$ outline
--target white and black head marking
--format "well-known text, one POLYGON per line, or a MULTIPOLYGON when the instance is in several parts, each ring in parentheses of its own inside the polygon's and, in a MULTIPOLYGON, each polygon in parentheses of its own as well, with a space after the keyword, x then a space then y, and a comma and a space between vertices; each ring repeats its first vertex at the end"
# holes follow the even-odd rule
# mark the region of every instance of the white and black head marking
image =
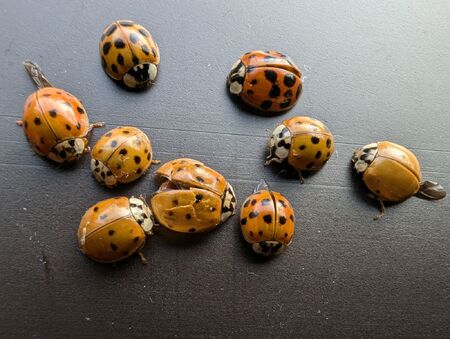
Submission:
POLYGON ((75 138, 71 139, 65 140, 55 145, 49 153, 48 158, 56 162, 60 163, 64 163, 73 161, 80 158, 84 154, 86 145, 84 138, 75 138))
POLYGON ((231 185, 227 184, 223 199, 222 206, 221 222, 224 222, 233 215, 235 214, 236 208, 236 203, 237 205, 235 194, 233 189, 231 185))
POLYGON ((357 173, 361 174, 362 173, 366 170, 375 158, 377 154, 377 143, 370 143, 372 144, 365 145, 363 148, 355 150, 355 151, 352 158, 352 162, 354 163, 354 167, 357 173))
POLYGON ((154 225, 153 216, 147 204, 143 200, 136 198, 132 197, 129 199, 131 212, 133 216, 136 220, 139 225, 141 226, 145 233, 149 235, 153 234, 152 229, 154 225))
POLYGON ((281 253, 288 247, 276 241, 260 241, 262 242, 252 244, 252 248, 254 252, 265 256, 277 255, 281 253))
POLYGON ((91 159, 91 164, 90 166, 93 174, 97 181, 98 181, 106 186, 110 188, 116 186, 117 184, 117 180, 113 173, 112 172, 104 163, 100 161, 95 159, 91 159))
POLYGON ((273 132, 270 141, 270 153, 266 160, 266 165, 271 164, 269 163, 275 162, 280 163, 285 160, 288 156, 291 145, 291 134, 289 130, 285 125, 281 124, 281 125, 277 126, 273 132))
POLYGON ((135 66, 128 71, 123 77, 123 81, 127 87, 132 88, 141 88, 146 86, 154 82, 156 78, 158 69, 156 64, 150 63, 142 63, 135 66))
POLYGON ((246 72, 246 68, 245 66, 239 58, 233 65, 229 74, 228 77, 227 81, 229 88, 230 93, 236 95, 240 95, 242 91, 244 81, 246 72))

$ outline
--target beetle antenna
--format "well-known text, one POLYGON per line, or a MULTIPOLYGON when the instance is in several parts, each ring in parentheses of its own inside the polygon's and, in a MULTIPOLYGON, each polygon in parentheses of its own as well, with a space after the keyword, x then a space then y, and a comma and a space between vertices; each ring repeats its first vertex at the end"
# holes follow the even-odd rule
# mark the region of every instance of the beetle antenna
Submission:
POLYGON ((379 214, 372 219, 374 220, 378 220, 382 218, 385 212, 385 207, 383 202, 380 198, 379 203, 379 214))
POLYGON ((256 187, 254 191, 254 193, 256 193, 263 190, 269 190, 269 189, 268 185, 264 179, 263 180, 262 178, 256 187))

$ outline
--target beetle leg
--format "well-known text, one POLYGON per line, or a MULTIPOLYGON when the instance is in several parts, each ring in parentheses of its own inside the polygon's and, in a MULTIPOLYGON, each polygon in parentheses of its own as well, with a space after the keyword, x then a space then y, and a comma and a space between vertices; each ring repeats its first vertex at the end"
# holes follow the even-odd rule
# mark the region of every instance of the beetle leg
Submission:
POLYGON ((151 160, 151 164, 160 164, 161 161, 159 160, 151 160))
POLYGON ((97 123, 90 124, 89 128, 88 133, 91 132, 94 128, 98 128, 106 126, 105 125, 105 123, 103 122, 95 122, 97 123))
POLYGON ((148 262, 144 255, 141 251, 138 251, 137 253, 139 256, 142 263, 143 264, 145 265, 149 263, 148 262))
POLYGON ((300 184, 304 184, 304 178, 301 171, 299 170, 298 172, 300 184))
POLYGON ((385 207, 383 202, 380 198, 379 203, 379 214, 373 218, 375 219, 373 220, 379 220, 384 215, 385 211, 385 207))
POLYGON ((22 120, 18 120, 17 119, 16 124, 21 127, 22 125, 23 127, 23 121, 22 120))

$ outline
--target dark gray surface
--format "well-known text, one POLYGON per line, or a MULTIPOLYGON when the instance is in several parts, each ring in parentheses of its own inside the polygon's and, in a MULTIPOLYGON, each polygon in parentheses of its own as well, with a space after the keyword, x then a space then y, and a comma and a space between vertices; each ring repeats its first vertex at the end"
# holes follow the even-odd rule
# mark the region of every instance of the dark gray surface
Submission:
MULTIPOLYGON (((385 138, 412 148, 422 163, 424 177, 436 180, 450 189, 449 129, 450 83, 450 6, 448 1, 352 2, 311 1, 306 5, 296 1, 132 1, 116 1, 4 1, 1 6, 0 139, 0 211, 2 219, 0 237, 0 336, 5 337, 223 337, 275 337, 362 336, 446 337, 450 330, 449 199, 433 203, 414 198, 389 208, 383 220, 373 221, 376 206, 356 191, 348 163, 354 147, 385 138), (153 170, 140 182, 111 191, 99 186, 90 175, 87 156, 76 166, 59 168, 32 153, 21 130, 14 123, 20 116, 25 98, 35 89, 20 63, 27 58, 39 63, 50 80, 82 99, 92 121, 107 121, 107 128, 128 124, 142 128, 152 139, 157 159, 165 161, 181 156, 197 158, 224 174, 234 186, 241 203, 261 178, 266 178, 272 189, 283 192, 295 207, 301 231, 296 233, 292 246, 283 255, 268 261, 255 259, 241 239, 237 217, 205 236, 181 243, 159 233, 150 239, 144 251, 150 265, 142 266, 137 257, 115 266, 98 265, 84 257, 77 248, 75 233, 84 210, 99 200, 116 195, 150 193, 154 191, 153 170), (226 73, 240 54, 253 49, 276 49, 289 54, 305 73, 304 93, 295 109, 281 117, 264 118, 245 113, 228 98, 225 87, 226 73), (325 168, 300 187, 295 179, 284 179, 273 170, 262 166, 268 133, 281 119, 298 114, 310 115, 324 121, 336 136, 336 152, 325 168), (162 59, 157 85, 143 93, 128 93, 114 84, 101 70, 97 49, 100 32, 110 21, 128 17, 148 27, 160 47, 162 59)), ((94 142, 106 129, 94 132, 94 142)))

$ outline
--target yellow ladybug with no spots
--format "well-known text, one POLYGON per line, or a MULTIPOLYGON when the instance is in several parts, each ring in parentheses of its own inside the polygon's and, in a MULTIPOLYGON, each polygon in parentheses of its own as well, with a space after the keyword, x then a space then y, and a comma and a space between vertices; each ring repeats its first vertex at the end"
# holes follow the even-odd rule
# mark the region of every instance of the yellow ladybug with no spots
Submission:
POLYGON ((61 89, 52 86, 46 78, 37 64, 30 61, 25 61, 24 66, 39 89, 28 97, 24 105, 23 116, 22 120, 17 121, 17 125, 22 126, 27 139, 36 153, 59 163, 65 163, 74 161, 80 158, 83 154, 89 150, 88 143, 88 138, 90 133, 93 128, 104 126, 103 122, 90 125, 87 113, 81 102, 71 94, 61 89))
POLYGON ((315 171, 319 170, 327 163, 334 151, 334 139, 329 129, 320 121, 309 117, 297 116, 286 120, 273 131, 270 141, 270 153, 266 160, 266 165, 270 164, 274 162, 281 163, 285 161, 298 171, 301 182, 303 182, 302 171, 315 171))
POLYGON ((130 183, 146 173, 152 163, 159 163, 159 161, 153 160, 153 154, 150 141, 146 134, 137 128, 128 126, 114 128, 103 135, 94 146, 91 153, 91 169, 96 179, 101 183, 108 187, 113 187, 119 183, 130 183))
POLYGON ((146 235, 152 235, 153 222, 150 210, 146 203, 141 199, 135 198, 117 197, 104 200, 99 202, 88 209, 82 218, 77 233, 79 245, 82 252, 87 256, 93 260, 104 263, 110 263, 122 260, 137 252, 141 255, 141 259, 145 260, 139 251, 144 247, 146 235))
POLYGON ((242 205, 240 213, 240 222, 242 234, 245 240, 252 245, 252 249, 257 253, 267 256, 281 253, 291 244, 295 229, 295 218, 294 211, 290 203, 281 193, 269 191, 266 182, 262 181, 255 190, 255 193, 249 196, 242 205))
POLYGON ((105 28, 101 36, 99 50, 101 58, 102 66, 107 75, 115 80, 122 81, 125 86, 131 89, 136 89, 143 88, 154 82, 157 75, 160 56, 158 46, 147 29, 140 25, 130 20, 119 20, 112 23, 105 28))
POLYGON ((151 197, 151 208, 155 218, 155 222, 177 232, 194 233, 209 231, 225 221, 235 213, 236 198, 232 187, 221 174, 203 164, 199 161, 187 158, 173 160, 161 166, 156 173, 163 181, 158 191, 151 197))
POLYGON ((424 199, 435 200, 441 199, 445 197, 446 193, 442 186, 435 182, 429 181, 422 181, 420 165, 418 160, 414 154, 408 149, 400 145, 387 141, 376 142, 369 144, 355 151, 352 158, 354 164, 354 168, 357 173, 362 175, 362 180, 370 191, 380 201, 380 213, 375 219, 380 218, 384 213, 384 201, 393 202, 401 202, 415 195, 424 199))

